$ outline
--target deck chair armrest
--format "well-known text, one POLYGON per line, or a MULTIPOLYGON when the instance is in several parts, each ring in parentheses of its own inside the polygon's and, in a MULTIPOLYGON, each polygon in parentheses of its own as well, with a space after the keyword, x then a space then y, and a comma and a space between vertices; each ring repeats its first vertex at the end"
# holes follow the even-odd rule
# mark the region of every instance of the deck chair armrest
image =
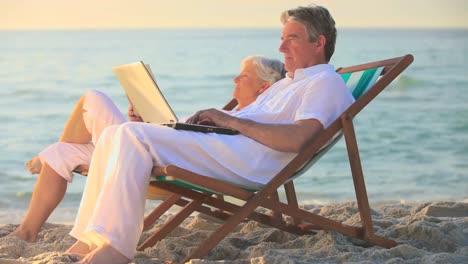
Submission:
POLYGON ((174 165, 168 165, 161 167, 154 167, 152 171, 152 176, 169 176, 176 180, 177 180, 201 187, 206 189, 213 190, 223 190, 223 194, 231 196, 243 200, 247 200, 252 197, 253 193, 244 189, 240 187, 235 186, 231 183, 229 183, 212 178, 189 171, 174 165))
POLYGON ((341 67, 335 70, 340 74, 365 70, 370 68, 387 67, 384 71, 388 70, 388 67, 392 67, 400 62, 400 61, 405 60, 405 64, 404 68, 406 68, 414 59, 412 55, 408 54, 403 56, 374 62, 356 65, 348 67, 341 67))
POLYGON ((237 100, 234 98, 232 99, 221 109, 229 111, 234 109, 238 104, 237 100))

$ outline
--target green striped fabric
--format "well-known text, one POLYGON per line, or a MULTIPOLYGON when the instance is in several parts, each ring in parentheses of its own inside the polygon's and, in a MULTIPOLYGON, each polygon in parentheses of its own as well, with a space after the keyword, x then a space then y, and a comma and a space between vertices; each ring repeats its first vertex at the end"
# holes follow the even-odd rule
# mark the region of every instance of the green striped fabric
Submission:
POLYGON ((163 181, 170 182, 178 186, 190 189, 201 192, 212 194, 219 194, 219 193, 200 187, 191 184, 186 182, 177 180, 169 176, 157 176, 152 179, 152 180, 157 181, 163 181))
POLYGON ((378 68, 374 68, 368 69, 364 71, 350 73, 340 74, 355 99, 357 99, 361 96, 375 83, 377 79, 381 74, 383 70, 383 66, 378 68))
MULTIPOLYGON (((178 186, 190 189, 201 192, 212 194, 218 194, 223 195, 223 194, 200 186, 194 185, 190 183, 184 181, 178 180, 173 177, 169 176, 156 176, 151 178, 152 181, 163 181, 170 182, 178 186)), ((251 192, 255 192, 259 190, 248 186, 244 186, 235 184, 234 185, 243 189, 251 192)), ((228 182, 230 184, 234 184, 229 182, 228 182)))
MULTIPOLYGON (((357 99, 365 93, 375 82, 382 72, 383 67, 378 68, 374 68, 363 71, 350 73, 340 74, 355 99, 357 99)), ((298 170, 289 180, 291 180, 303 174, 331 148, 336 144, 342 136, 341 132, 335 136, 327 146, 323 148, 298 170)), ((150 179, 153 181, 165 181, 186 188, 201 192, 212 194, 223 194, 221 193, 198 186, 190 184, 190 183, 178 180, 170 176, 157 176, 150 179)), ((246 186, 237 186, 251 192, 255 192, 259 190, 246 186)))
POLYGON ((346 84, 350 78, 352 74, 353 73, 343 73, 345 74, 340 74, 343 79, 346 84))

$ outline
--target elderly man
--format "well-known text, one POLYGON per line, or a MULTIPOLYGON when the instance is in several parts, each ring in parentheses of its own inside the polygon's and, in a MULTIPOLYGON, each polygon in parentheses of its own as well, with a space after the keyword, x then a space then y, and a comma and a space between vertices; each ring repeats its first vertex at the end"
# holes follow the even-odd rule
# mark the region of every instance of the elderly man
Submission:
POLYGON ((274 84, 247 107, 239 111, 228 113, 214 109, 199 111, 189 119, 193 123, 208 122, 238 130, 240 134, 235 136, 179 131, 153 124, 139 123, 128 123, 107 128, 103 133, 96 147, 80 209, 71 235, 79 240, 67 252, 72 253, 87 254, 82 263, 127 263, 132 259, 142 230, 146 189, 152 167, 173 164, 203 175, 239 184, 260 187, 267 182, 292 159, 305 146, 306 142, 317 135, 333 122, 352 103, 353 99, 341 78, 328 63, 334 51, 336 36, 335 22, 326 8, 318 6, 308 6, 285 11, 281 17, 283 28, 279 50, 284 56, 287 77, 274 84))

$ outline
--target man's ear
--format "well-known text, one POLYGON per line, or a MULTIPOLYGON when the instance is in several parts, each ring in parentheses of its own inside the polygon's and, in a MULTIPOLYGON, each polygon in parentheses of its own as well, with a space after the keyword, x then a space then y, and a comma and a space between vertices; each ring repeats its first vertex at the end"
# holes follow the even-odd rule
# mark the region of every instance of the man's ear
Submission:
POLYGON ((316 42, 317 47, 320 47, 325 48, 326 40, 325 36, 323 35, 319 35, 316 42))

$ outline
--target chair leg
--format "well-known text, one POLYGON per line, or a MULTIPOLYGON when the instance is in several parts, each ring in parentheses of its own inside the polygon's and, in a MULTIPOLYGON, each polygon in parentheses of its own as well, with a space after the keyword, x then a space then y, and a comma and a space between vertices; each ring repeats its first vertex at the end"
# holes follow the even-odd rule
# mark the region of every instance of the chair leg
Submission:
POLYGON ((149 214, 145 217, 144 222, 144 226, 143 230, 146 230, 169 209, 182 197, 178 194, 174 194, 165 200, 149 214))
POLYGON ((362 239, 379 245, 388 248, 393 247, 397 245, 395 241, 381 237, 376 236, 374 233, 369 203, 362 169, 356 137, 354 128, 351 117, 349 115, 341 118, 348 154, 352 174, 358 206, 363 227, 362 239))
POLYGON ((160 228, 148 239, 141 244, 136 250, 141 251, 149 247, 154 246, 157 242, 165 237, 173 230, 181 224, 186 218, 200 207, 203 203, 203 199, 198 200, 194 200, 190 202, 180 211, 171 219, 168 221, 160 228))
MULTIPOLYGON (((287 201, 289 205, 295 208, 299 208, 299 207, 295 190, 295 188, 292 180, 284 185, 287 201)), ((297 225, 301 223, 300 219, 296 218, 293 218, 292 220, 292 224, 297 225)))
POLYGON ((262 192, 266 192, 264 188, 263 190, 259 192, 261 194, 257 194, 254 199, 252 199, 247 202, 235 212, 233 214, 226 222, 211 234, 208 239, 201 244, 186 257, 182 263, 188 262, 191 259, 196 259, 201 258, 205 256, 224 238, 230 233, 246 218, 260 205, 263 198, 262 192))
MULTIPOLYGON (((273 224, 283 221, 282 214, 276 211, 272 210, 271 214, 272 218, 273 224)), ((279 196, 277 191, 271 195, 271 199, 276 202, 280 202, 279 196)))
MULTIPOLYGON (((212 208, 205 206, 201 205, 196 211, 198 211, 198 212, 217 219, 223 221, 227 220, 231 215, 230 213, 226 211, 222 211, 218 209, 214 210, 212 208)), ((177 201, 176 204, 182 207, 184 207, 190 202, 182 198, 177 201)))
MULTIPOLYGON (((226 212, 223 212, 222 210, 215 208, 217 209, 213 209, 213 214, 217 215, 216 214, 222 215, 226 212)), ((214 194, 214 197, 218 198, 216 199, 224 200, 224 196, 219 194, 214 194)))
MULTIPOLYGON (((293 182, 294 181, 290 181, 285 184, 284 185, 287 200, 288 204, 289 205, 294 208, 299 209, 295 188, 293 182)), ((300 218, 293 217, 292 220, 292 224, 297 226, 304 230, 323 230, 323 228, 319 225, 308 223, 303 222, 300 218)))

